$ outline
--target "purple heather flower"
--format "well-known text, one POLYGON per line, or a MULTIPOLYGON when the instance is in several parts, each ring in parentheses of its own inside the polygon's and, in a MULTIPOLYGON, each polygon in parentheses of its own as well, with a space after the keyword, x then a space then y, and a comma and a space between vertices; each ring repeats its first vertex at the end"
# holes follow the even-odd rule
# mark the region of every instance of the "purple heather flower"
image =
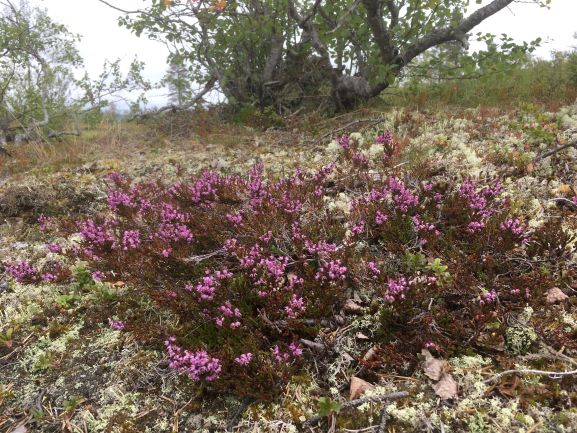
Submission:
POLYGON ((296 294, 293 294, 291 299, 288 305, 284 308, 289 318, 294 319, 301 315, 305 310, 305 303, 304 299, 296 294))
POLYGON ((495 290, 494 289, 489 292, 483 293, 480 298, 479 302, 482 306, 483 305, 495 302, 497 299, 497 294, 495 290))
POLYGON ((138 248, 141 242, 140 238, 140 234, 139 230, 129 230, 124 232, 122 242, 122 250, 126 251, 132 249, 138 248))
POLYGON ((51 218, 43 214, 41 214, 38 216, 38 220, 40 231, 44 232, 47 231, 48 227, 51 222, 51 218))
POLYGON ((37 282, 39 278, 39 274, 38 270, 31 265, 27 260, 20 260, 20 261, 8 264, 6 267, 6 272, 14 278, 17 282, 22 283, 30 283, 37 282))
POLYGON ((175 345, 176 339, 172 336, 164 342, 168 353, 170 368, 174 369, 181 373, 186 374, 194 381, 206 380, 210 382, 216 380, 220 376, 222 369, 221 363, 219 359, 210 355, 205 351, 190 352, 175 345))
POLYGON ((110 318, 109 317, 108 321, 110 328, 117 331, 123 331, 125 328, 125 323, 122 321, 118 320, 114 320, 110 318))
POLYGON ((249 352, 240 355, 233 361, 237 363, 238 364, 244 366, 248 365, 252 360, 253 358, 253 354, 249 352))
POLYGON ((381 144, 389 146, 393 143, 393 134, 389 131, 385 131, 387 132, 381 133, 375 138, 375 143, 377 144, 381 144))
POLYGON ((46 244, 46 246, 47 250, 51 253, 58 254, 62 252, 62 248, 59 244, 53 243, 49 243, 51 244, 46 244))
POLYGON ((391 303, 399 299, 405 299, 405 294, 408 290, 410 285, 407 281, 405 277, 402 276, 395 279, 391 278, 388 278, 387 286, 387 290, 384 296, 385 300, 391 303))

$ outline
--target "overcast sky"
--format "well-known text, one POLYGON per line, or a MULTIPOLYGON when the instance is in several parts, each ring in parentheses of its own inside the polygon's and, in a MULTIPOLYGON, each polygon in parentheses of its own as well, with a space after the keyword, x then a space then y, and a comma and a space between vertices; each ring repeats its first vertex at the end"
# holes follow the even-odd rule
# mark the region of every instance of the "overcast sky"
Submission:
MULTIPOLYGON (((166 47, 161 43, 149 40, 145 37, 138 38, 125 29, 117 25, 118 12, 95 0, 30 0, 30 4, 46 8, 53 19, 64 24, 73 32, 83 36, 79 48, 87 69, 92 76, 96 76, 100 73, 104 60, 122 58, 127 65, 135 55, 146 64, 145 76, 154 81, 161 80, 166 70, 166 47)), ((577 31, 577 0, 552 0, 551 10, 528 4, 514 4, 507 10, 502 11, 485 21, 474 30, 498 34, 505 33, 519 41, 528 41, 540 36, 545 42, 536 54, 542 57, 548 57, 550 50, 565 50, 577 44, 572 35, 577 31)), ((109 0, 114 4, 126 9, 135 9, 143 6, 147 0, 109 0)), ((165 92, 157 92, 149 97, 151 103, 163 104, 165 92)), ((482 3, 487 4, 488 0, 482 3)))

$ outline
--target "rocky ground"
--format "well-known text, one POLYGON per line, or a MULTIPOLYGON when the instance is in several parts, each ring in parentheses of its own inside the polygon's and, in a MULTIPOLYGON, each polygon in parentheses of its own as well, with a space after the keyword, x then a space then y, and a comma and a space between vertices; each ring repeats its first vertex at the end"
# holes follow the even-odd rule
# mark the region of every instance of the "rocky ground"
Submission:
MULTIPOLYGON (((360 310, 343 312, 347 325, 330 331, 335 356, 320 370, 313 360, 284 388, 283 397, 272 402, 247 401, 228 395, 209 395, 201 388, 168 368, 157 325, 177 320, 145 297, 126 297, 130 302, 119 301, 136 289, 122 284, 83 284, 87 271, 79 263, 74 285, 23 285, 15 282, 0 268, 0 430, 10 432, 204 432, 225 430, 250 432, 333 431, 525 432, 577 432, 577 375, 515 374, 487 382, 491 377, 506 368, 565 372, 577 369, 577 353, 544 344, 536 332, 512 337, 506 346, 443 360, 423 352, 423 368, 408 376, 402 365, 389 365, 378 381, 370 384, 356 378, 363 375, 363 360, 370 356, 376 319, 360 310), (145 332, 127 325, 123 331, 110 328, 108 319, 121 312, 123 316, 144 315, 151 328, 145 332), (378 400, 380 395, 407 391, 397 400, 378 400), (345 406, 349 396, 364 398, 355 408, 345 406), (531 349, 520 355, 512 349, 527 342, 531 349), (453 382, 443 383, 443 373, 448 373, 453 382), (322 414, 319 423, 305 421, 322 414)), ((355 122, 348 117, 326 127, 327 133, 358 132, 365 138, 378 131, 392 131, 402 147, 399 163, 407 169, 431 164, 440 178, 452 179, 501 177, 507 193, 537 225, 554 218, 573 239, 573 249, 561 272, 576 272, 577 260, 574 244, 577 232, 577 162, 577 148, 570 146, 558 152, 550 152, 577 139, 577 105, 547 114, 534 107, 507 113, 484 109, 432 113, 397 110, 369 115, 371 121, 355 122)), ((325 132, 315 136, 269 131, 238 143, 170 145, 113 158, 106 154, 55 170, 6 171, 0 185, 0 263, 45 257, 47 240, 39 229, 38 216, 86 216, 101 210, 105 196, 104 175, 120 169, 136 179, 153 176, 170 179, 208 167, 228 173, 245 171, 257 161, 263 162, 268 173, 278 177, 297 168, 313 169, 334 158, 335 144, 325 132)), ((577 284, 572 283, 544 301, 558 310, 558 320, 549 326, 567 328, 577 339, 577 284)), ((531 317, 530 307, 522 313, 531 317)))

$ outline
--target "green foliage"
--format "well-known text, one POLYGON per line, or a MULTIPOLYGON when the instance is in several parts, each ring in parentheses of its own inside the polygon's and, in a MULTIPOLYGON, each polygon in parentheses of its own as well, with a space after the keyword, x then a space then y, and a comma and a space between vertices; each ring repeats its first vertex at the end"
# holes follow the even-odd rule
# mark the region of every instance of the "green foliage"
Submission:
MULTIPOLYGON (((24 0, 17 6, 10 0, 5 0, 0 3, 0 54, 0 135, 12 138, 19 135, 25 140, 43 140, 68 134, 79 134, 79 117, 88 112, 88 120, 99 121, 94 115, 111 102, 110 98, 124 90, 149 89, 151 85, 140 76, 144 65, 135 59, 130 66, 128 73, 124 76, 120 67, 120 60, 104 62, 103 73, 93 81, 86 73, 78 78, 74 73, 83 68, 83 61, 75 45, 81 37, 72 33, 63 25, 52 20, 43 9, 32 7, 24 0)), ((135 101, 137 105, 144 100, 142 96, 135 101)))
MULTIPOLYGON (((359 99, 365 99, 394 83, 403 70, 403 76, 421 76, 423 70, 434 70, 437 75, 460 77, 503 70, 503 66, 520 63, 540 43, 540 39, 527 43, 518 44, 505 34, 500 35, 477 33, 476 39, 486 45, 485 49, 470 53, 461 47, 467 44, 465 35, 460 32, 469 10, 469 0, 420 1, 414 0, 403 2, 395 13, 395 2, 342 0, 320 2, 284 0, 231 1, 217 11, 201 1, 192 7, 188 0, 173 0, 169 6, 163 1, 152 1, 138 13, 127 14, 119 18, 119 23, 139 36, 145 34, 151 39, 164 41, 171 49, 169 82, 180 103, 193 97, 188 82, 211 86, 214 81, 232 105, 254 104, 262 108, 272 106, 276 112, 293 111, 295 107, 317 99, 317 106, 328 108, 327 100, 345 107, 359 99), (450 37, 426 45, 422 41, 442 30, 448 32, 450 37), (418 68, 404 68, 419 57, 418 68)), ((549 2, 538 2, 545 6, 549 2)))
MULTIPOLYGON (((395 104, 439 107, 443 106, 468 107, 486 106, 491 107, 519 107, 522 111, 541 112, 535 104, 545 105, 554 109, 573 102, 577 97, 577 51, 573 50, 553 53, 551 60, 524 58, 512 63, 501 63, 498 69, 486 68, 471 76, 457 75, 449 76, 433 69, 428 70, 425 66, 415 68, 421 71, 415 74, 414 78, 402 83, 401 87, 391 89, 390 93, 385 92, 383 97, 392 99, 395 104)), ((534 134, 537 139, 542 139, 546 142, 550 141, 551 135, 544 136, 537 125, 534 134)))
POLYGON ((272 107, 267 107, 263 110, 259 110, 253 106, 247 105, 243 105, 238 111, 233 118, 236 122, 262 130, 265 130, 272 127, 284 127, 284 120, 276 113, 272 107))
POLYGON ((318 415, 323 416, 328 416, 332 414, 337 414, 341 411, 342 403, 333 400, 327 397, 320 397, 317 401, 317 411, 318 415))

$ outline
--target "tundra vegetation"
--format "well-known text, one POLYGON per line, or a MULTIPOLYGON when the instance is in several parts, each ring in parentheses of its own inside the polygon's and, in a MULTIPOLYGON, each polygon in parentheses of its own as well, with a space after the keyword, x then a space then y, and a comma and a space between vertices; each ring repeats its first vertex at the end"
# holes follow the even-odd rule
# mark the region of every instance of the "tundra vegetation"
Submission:
MULTIPOLYGON (((429 64, 427 77, 396 75, 397 84, 385 90, 381 100, 354 100, 355 110, 329 117, 326 105, 303 105, 306 116, 288 115, 285 107, 248 91, 249 101, 231 98, 217 107, 200 107, 198 95, 178 83, 188 73, 208 73, 204 65, 188 70, 177 55, 169 60, 174 110, 160 110, 127 122, 99 110, 100 98, 72 110, 85 134, 47 137, 59 129, 52 114, 46 125, 37 125, 43 111, 43 96, 32 91, 39 111, 20 126, 20 132, 45 131, 22 144, 8 143, 0 162, 0 428, 9 432, 208 432, 219 431, 254 432, 421 432, 574 432, 577 428, 577 104, 576 57, 571 51, 557 54, 549 61, 524 58, 516 66, 475 79, 438 81, 447 71, 429 64)), ((372 25, 350 24, 348 19, 369 19, 371 1, 322 3, 250 2, 187 3, 175 1, 150 2, 144 11, 126 11, 122 24, 165 37, 181 18, 183 29, 207 29, 215 40, 224 42, 217 23, 228 29, 227 37, 248 27, 245 20, 276 16, 280 27, 309 59, 321 54, 313 44, 313 30, 330 49, 330 62, 338 58, 331 41, 346 30, 365 31, 378 62, 383 63, 372 25), (198 22, 178 16, 185 11, 199 15, 198 22), (242 9, 261 5, 279 14, 242 9), (338 20, 334 32, 323 15, 338 20)), ((241 67, 215 43, 205 57, 189 54, 189 59, 215 58, 223 68, 241 67)), ((329 99, 337 111, 339 100, 329 78, 329 99)), ((451 12, 466 2, 439 2, 451 12)), ((38 10, 22 16, 35 20, 47 16, 38 10)), ((383 2, 380 14, 389 13, 392 2, 383 2)), ((408 2, 400 11, 415 10, 417 2, 408 2)), ((388 33, 397 28, 381 16, 388 33)), ((414 65, 424 65, 431 59, 423 55, 414 65)), ((225 94, 220 77, 212 84, 225 94)), ((60 25, 58 37, 72 37, 60 25)), ((260 51, 262 36, 250 46, 260 51)), ((227 76, 244 79, 234 68, 227 76)), ((469 18, 460 15, 451 29, 469 18)), ((6 112, 17 106, 7 101, 6 112)))

